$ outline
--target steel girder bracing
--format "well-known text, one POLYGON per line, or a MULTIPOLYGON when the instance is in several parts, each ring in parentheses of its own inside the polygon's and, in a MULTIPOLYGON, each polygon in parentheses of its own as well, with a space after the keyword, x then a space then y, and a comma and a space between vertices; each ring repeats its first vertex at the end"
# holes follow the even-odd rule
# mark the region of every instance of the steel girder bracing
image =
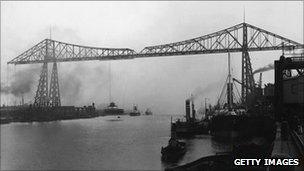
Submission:
POLYGON ((167 56, 200 54, 218 53, 235 52, 243 52, 243 28, 246 27, 247 33, 247 51, 261 51, 300 48, 304 48, 303 44, 291 40, 246 23, 242 23, 217 32, 199 37, 183 41, 155 46, 150 46, 146 47, 138 53, 131 49, 127 48, 102 48, 76 45, 74 44, 65 43, 49 39, 46 39, 36 45, 15 58, 7 63, 12 64, 29 64, 33 63, 56 62, 78 61, 97 60, 106 60, 129 59, 140 57, 167 56), (53 58, 44 59, 47 47, 52 47, 53 58))
POLYGON ((154 46, 149 46, 144 48, 137 56, 141 57, 160 56, 170 56, 179 55, 200 54, 220 53, 233 52, 243 52, 244 40, 243 42, 244 35, 244 31, 246 31, 247 37, 247 41, 245 41, 247 46, 247 51, 265 51, 272 50, 291 49, 304 48, 303 44, 294 41, 283 37, 265 30, 251 25, 246 23, 242 23, 232 27, 210 34, 195 38, 183 41, 172 43, 154 46))
POLYGON ((12 64, 29 64, 33 63, 56 62, 78 61, 97 60, 107 60, 124 59, 128 59, 132 58, 131 55, 135 54, 135 51, 127 48, 103 48, 83 46, 66 43, 61 42, 49 39, 46 39, 36 45, 15 58, 7 63, 12 64), (45 53, 49 53, 48 55, 45 53), (47 58, 44 57, 47 56, 47 58))
POLYGON ((39 81, 38 87, 36 93, 36 95, 34 101, 34 106, 36 106, 43 107, 48 106, 49 102, 48 95, 48 64, 46 63, 44 63, 42 69, 39 81))
MULTIPOLYGON (((254 85, 254 82, 252 74, 252 69, 248 52, 255 51, 262 51, 304 48, 303 44, 291 40, 246 23, 242 23, 214 33, 183 41, 155 46, 150 46, 146 47, 138 53, 131 49, 125 48, 102 48, 83 46, 65 43, 49 39, 46 39, 36 45, 7 63, 12 64, 21 64, 44 63, 44 67, 47 62, 87 61, 88 60, 111 60, 130 59, 144 57, 172 56, 181 55, 187 55, 234 52, 242 52, 242 96, 243 100, 247 100, 246 96, 251 92, 254 85)), ((35 99, 35 102, 40 105, 45 103, 47 95, 41 90, 45 87, 43 82, 48 80, 42 75, 43 78, 40 79, 38 88, 35 99)))
POLYGON ((248 51, 266 51, 271 50, 290 49, 294 49, 303 48, 303 44, 294 41, 272 33, 260 28, 251 25, 246 23, 242 23, 235 26, 210 34, 192 39, 187 40, 179 42, 155 46, 150 46, 145 48, 140 52, 139 56, 143 57, 156 56, 166 56, 179 55, 200 54, 221 53, 232 52, 242 52, 242 101, 247 105, 248 97, 249 93, 254 90, 254 78, 252 72, 252 68, 248 51))
POLYGON ((241 93, 242 97, 242 102, 246 102, 244 103, 247 104, 247 97, 254 89, 255 88, 254 83, 255 82, 254 79, 252 71, 252 68, 250 60, 249 53, 246 51, 242 53, 242 89, 241 93))
POLYGON ((252 72, 252 68, 248 51, 248 31, 246 26, 244 27, 243 28, 243 37, 242 56, 242 89, 241 93, 242 97, 242 102, 246 104, 247 104, 248 96, 248 95, 254 88, 254 80, 252 72))
POLYGON ((61 106, 60 96, 59 85, 58 76, 57 63, 55 62, 54 61, 53 65, 51 77, 50 83, 49 100, 50 106, 61 106))

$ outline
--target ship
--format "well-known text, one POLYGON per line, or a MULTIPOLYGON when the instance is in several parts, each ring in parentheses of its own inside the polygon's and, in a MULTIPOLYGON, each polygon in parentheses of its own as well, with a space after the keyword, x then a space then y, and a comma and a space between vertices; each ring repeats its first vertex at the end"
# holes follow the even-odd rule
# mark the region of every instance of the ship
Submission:
POLYGON ((168 146, 164 147, 161 148, 161 152, 162 156, 161 159, 164 161, 175 161, 181 158, 186 152, 186 144, 187 143, 178 141, 175 137, 171 137, 169 141, 168 146))
POLYGON ((201 134, 205 134, 208 133, 208 123, 202 120, 197 119, 196 116, 196 111, 194 107, 194 104, 192 99, 188 99, 185 101, 186 113, 186 120, 184 121, 179 119, 175 122, 172 122, 171 120, 171 136, 184 137, 193 136, 201 134), (191 108, 192 105, 192 110, 191 108), (192 112, 192 116, 191 114, 192 112))
POLYGON ((118 108, 116 104, 114 102, 110 102, 110 103, 104 110, 104 114, 107 115, 124 115, 124 109, 118 108))
POLYGON ((145 112, 145 115, 152 115, 153 114, 151 110, 148 108, 147 108, 145 112))
POLYGON ((118 108, 118 107, 112 100, 112 90, 111 83, 112 79, 111 74, 111 63, 109 63, 109 104, 103 111, 105 116, 106 115, 125 115, 124 110, 125 109, 118 108))
MULTIPOLYGON (((210 123, 210 132, 213 137, 218 140, 230 141, 233 140, 237 145, 238 141, 237 140, 241 140, 244 142, 241 147, 244 147, 246 142, 250 144, 253 139, 261 137, 265 140, 265 136, 261 134, 266 134, 270 141, 274 138, 275 124, 274 120, 270 116, 268 111, 262 109, 261 106, 257 103, 261 93, 261 85, 258 86, 248 95, 252 97, 248 103, 246 109, 245 106, 242 102, 234 102, 235 96, 234 98, 232 78, 230 71, 230 53, 228 53, 228 76, 224 87, 221 94, 222 94, 225 89, 227 96, 223 98, 226 99, 226 103, 220 104, 220 97, 216 106, 213 107, 212 113, 212 117, 210 123)), ((260 79, 261 81, 261 74, 260 79)))
POLYGON ((134 104, 133 109, 129 114, 131 116, 139 116, 140 115, 140 111, 138 109, 136 105, 135 106, 134 104))
MULTIPOLYGON (((234 165, 234 160, 242 158, 273 158, 272 153, 276 136, 276 124, 273 113, 273 96, 273 86, 265 86, 265 90, 261 88, 261 73, 260 76, 260 84, 248 95, 250 99, 246 104, 237 102, 233 102, 233 93, 230 73, 228 75, 228 82, 223 89, 227 92, 227 96, 225 97, 226 103, 222 104, 218 103, 214 106, 209 108, 208 113, 211 117, 210 126, 210 131, 214 141, 218 141, 229 140, 232 148, 227 151, 221 152, 214 155, 203 157, 197 160, 186 164, 164 169, 169 171, 190 170, 268 170, 266 166, 262 165, 252 166, 238 166, 234 165)), ((229 60, 229 53, 228 55, 228 62, 229 60)))
POLYGON ((234 84, 232 83, 232 79, 230 65, 230 54, 228 51, 228 75, 226 80, 225 85, 222 90, 221 95, 226 89, 226 97, 219 97, 217 104, 213 109, 211 112, 212 113, 212 117, 210 123, 210 131, 211 135, 217 139, 226 140, 230 140, 237 137, 238 135, 238 129, 237 131, 238 126, 237 124, 241 122, 242 119, 246 112, 246 110, 242 108, 242 106, 240 103, 234 102, 235 96, 234 98, 233 88, 234 84), (222 98, 227 101, 221 105, 220 101, 221 103, 222 98))

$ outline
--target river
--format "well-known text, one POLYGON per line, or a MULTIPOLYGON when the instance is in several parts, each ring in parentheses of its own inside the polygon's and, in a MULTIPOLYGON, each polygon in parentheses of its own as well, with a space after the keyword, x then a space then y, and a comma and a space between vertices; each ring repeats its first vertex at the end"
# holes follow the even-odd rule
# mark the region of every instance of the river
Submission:
POLYGON ((122 116, 118 122, 114 116, 108 116, 95 118, 49 122, 37 123, 13 123, 1 125, 1 170, 59 170, 144 170, 163 170, 165 167, 178 165, 193 161, 201 157, 214 154, 230 148, 225 145, 214 142, 209 135, 202 135, 195 138, 186 140, 187 150, 186 154, 176 163, 165 163, 161 162, 161 147, 167 145, 170 133, 170 115, 154 115, 152 116, 140 116, 134 117, 126 116, 122 116))

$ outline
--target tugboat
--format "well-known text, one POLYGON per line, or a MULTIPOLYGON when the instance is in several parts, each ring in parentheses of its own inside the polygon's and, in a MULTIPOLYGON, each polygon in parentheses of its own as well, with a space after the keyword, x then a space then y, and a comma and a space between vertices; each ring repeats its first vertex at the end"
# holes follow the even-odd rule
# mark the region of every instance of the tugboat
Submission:
POLYGON ((147 108, 145 112, 145 115, 152 115, 153 114, 151 110, 148 108, 147 108))
POLYGON ((167 161, 175 161, 179 159, 186 153, 186 146, 185 142, 181 142, 176 139, 175 137, 171 137, 171 139, 169 141, 168 146, 164 147, 161 148, 162 160, 167 161))
POLYGON ((201 120, 196 119, 196 112, 194 108, 194 105, 193 100, 189 99, 188 99, 185 101, 186 105, 186 121, 181 121, 179 118, 176 122, 172 123, 171 124, 171 135, 175 135, 179 137, 183 137, 194 136, 200 134, 208 133, 208 124, 201 120), (191 114, 191 108, 190 104, 192 103, 192 117, 190 116, 191 114))
POLYGON ((111 91, 112 93, 111 84, 111 64, 109 61, 109 102, 110 102, 109 106, 107 106, 104 110, 105 115, 123 115, 124 113, 124 109, 122 109, 118 108, 116 104, 112 101, 112 95, 111 91))
POLYGON ((129 115, 132 116, 139 116, 140 115, 140 111, 138 110, 136 104, 135 106, 134 104, 133 109, 130 113, 129 115))
POLYGON ((104 109, 104 113, 107 115, 122 115, 124 114, 124 110, 117 107, 115 103, 113 102, 112 102, 108 105, 110 106, 108 106, 104 109))
POLYGON ((108 121, 123 121, 123 120, 120 116, 116 116, 114 117, 107 120, 108 121))

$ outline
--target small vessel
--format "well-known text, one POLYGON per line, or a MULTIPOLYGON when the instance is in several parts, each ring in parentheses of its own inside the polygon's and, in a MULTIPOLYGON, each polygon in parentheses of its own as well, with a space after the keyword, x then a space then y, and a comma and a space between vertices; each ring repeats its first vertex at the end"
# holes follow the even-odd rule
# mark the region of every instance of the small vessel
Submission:
POLYGON ((186 106, 186 121, 183 121, 179 119, 176 122, 172 123, 171 121, 171 135, 177 136, 180 137, 186 137, 193 136, 201 134, 208 133, 208 123, 202 120, 196 119, 196 109, 195 111, 193 100, 189 99, 188 98, 185 102, 186 106), (192 110, 191 108, 192 105, 192 110), (191 115, 192 112, 192 117, 191 115))
POLYGON ((124 113, 124 109, 122 109, 118 108, 114 102, 112 102, 108 105, 110 106, 108 106, 104 109, 104 113, 107 115, 123 115, 124 113))
POLYGON ((139 116, 140 115, 140 111, 138 109, 136 105, 134 105, 133 108, 133 110, 131 111, 129 115, 132 116, 139 116))
POLYGON ((223 89, 221 95, 226 90, 227 97, 223 96, 225 103, 221 104, 219 98, 217 105, 213 108, 211 121, 210 122, 210 132, 214 139, 222 141, 228 141, 233 142, 233 156, 246 156, 242 158, 265 158, 270 157, 273 146, 273 142, 275 138, 276 134, 276 123, 274 119, 270 114, 266 107, 263 106, 261 102, 258 101, 259 95, 259 91, 260 86, 255 88, 255 90, 250 94, 253 98, 247 100, 246 104, 243 102, 234 102, 233 97, 234 93, 233 92, 233 84, 230 72, 230 55, 228 52, 228 75, 226 83, 223 89))
POLYGON ((186 153, 186 146, 185 142, 181 142, 176 139, 175 137, 171 137, 171 139, 169 141, 168 146, 164 147, 161 148, 162 160, 167 161, 175 161, 179 159, 186 153))
POLYGON ((123 115, 124 113, 124 109, 122 109, 118 108, 116 104, 112 101, 112 95, 111 91, 112 93, 111 84, 111 64, 109 61, 109 102, 110 102, 109 106, 107 106, 104 110, 105 115, 123 115))
POLYGON ((147 108, 145 112, 145 115, 152 115, 153 114, 151 110, 148 108, 147 108))
POLYGON ((119 116, 116 117, 116 116, 113 118, 111 118, 106 121, 122 121, 123 119, 119 116))

